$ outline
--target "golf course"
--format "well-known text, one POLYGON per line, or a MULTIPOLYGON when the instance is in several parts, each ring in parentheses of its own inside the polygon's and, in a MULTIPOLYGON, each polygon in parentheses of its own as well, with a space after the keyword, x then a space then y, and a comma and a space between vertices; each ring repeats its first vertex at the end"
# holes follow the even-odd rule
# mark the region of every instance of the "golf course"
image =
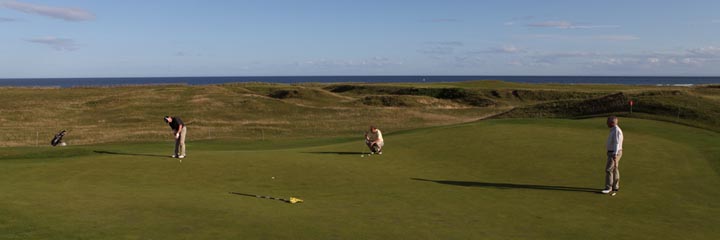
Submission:
POLYGON ((0 239, 720 239, 720 123, 720 90, 717 86, 675 87, 608 85, 586 85, 521 84, 492 81, 422 84, 316 84, 294 85, 253 83, 198 86, 135 86, 100 88, 0 88, 2 134, 0 158, 0 239), (598 193, 604 186, 607 128, 605 122, 608 115, 618 115, 625 139, 620 165, 621 189, 615 197, 598 193), (173 144, 170 130, 161 118, 167 114, 181 116, 188 124, 187 159, 171 158, 173 144), (385 145, 382 155, 369 155, 361 136, 370 124, 383 130, 385 145), (68 128, 67 147, 49 147, 53 133, 68 128), (301 204, 253 196, 303 199, 301 204), (628 100, 639 102, 632 115, 626 105, 628 100), (176 96, 176 101, 162 101, 176 96))

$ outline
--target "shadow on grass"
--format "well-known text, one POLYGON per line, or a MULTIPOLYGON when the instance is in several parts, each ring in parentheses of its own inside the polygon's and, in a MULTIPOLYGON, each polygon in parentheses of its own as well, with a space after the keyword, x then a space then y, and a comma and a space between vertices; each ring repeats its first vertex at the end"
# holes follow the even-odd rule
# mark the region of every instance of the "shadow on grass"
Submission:
POLYGON ((235 192, 229 192, 229 194, 231 194, 243 196, 255 198, 259 198, 272 200, 283 201, 281 202, 291 203, 290 201, 286 199, 273 197, 269 196, 264 196, 251 194, 235 192))
POLYGON ((354 152, 344 151, 336 152, 330 151, 326 151, 324 152, 305 152, 303 153, 320 154, 330 154, 347 155, 352 155, 363 154, 367 154, 363 152, 354 152))
POLYGON ((92 152, 94 152, 100 154, 122 155, 131 156, 140 156, 155 157, 159 157, 168 158, 171 156, 167 155, 150 154, 134 153, 126 153, 120 152, 104 151, 96 150, 92 152))
POLYGON ((460 186, 467 187, 481 187, 503 189, 525 189, 544 190, 565 191, 580 192, 599 193, 601 189, 586 188, 578 187, 557 186, 543 185, 516 184, 508 183, 496 183, 484 182, 462 181, 440 180, 434 180, 418 178, 411 178, 412 180, 421 181, 433 182, 441 184, 460 186))

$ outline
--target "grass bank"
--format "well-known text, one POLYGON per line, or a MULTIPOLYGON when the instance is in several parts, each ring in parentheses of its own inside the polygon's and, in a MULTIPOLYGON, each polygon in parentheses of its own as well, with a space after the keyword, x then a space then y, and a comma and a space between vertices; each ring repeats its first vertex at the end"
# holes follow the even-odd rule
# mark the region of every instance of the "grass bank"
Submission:
POLYGON ((189 126, 188 137, 194 140, 259 140, 346 137, 361 135, 368 125, 377 125, 387 133, 425 127, 471 122, 493 116, 500 118, 570 118, 629 113, 628 100, 635 100, 634 117, 655 119, 720 131, 720 88, 713 86, 677 87, 601 85, 523 84, 494 81, 471 81, 454 83, 320 84, 293 84, 244 83, 198 86, 174 85, 74 88, 0 88, 0 146, 24 146, 47 145, 53 134, 62 129, 70 130, 66 140, 73 145, 108 143, 154 142, 166 140, 170 135, 169 128, 161 121, 161 117, 167 115, 181 116, 189 126))

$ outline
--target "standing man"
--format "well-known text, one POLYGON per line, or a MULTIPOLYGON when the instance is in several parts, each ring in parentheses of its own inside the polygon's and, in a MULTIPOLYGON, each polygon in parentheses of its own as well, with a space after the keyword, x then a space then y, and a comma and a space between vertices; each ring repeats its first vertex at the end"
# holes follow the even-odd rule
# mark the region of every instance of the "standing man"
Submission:
POLYGON ((619 191, 619 181, 620 177, 619 170, 619 161, 622 157, 623 133, 618 124, 618 118, 615 116, 610 116, 607 120, 607 125, 610 129, 610 133, 606 142, 607 156, 606 171, 605 188, 601 193, 606 194, 619 191))
POLYGON ((365 133, 366 143, 369 148, 370 148, 371 154, 378 153, 378 154, 382 154, 382 147, 384 146, 384 142, 381 131, 375 127, 374 126, 370 126, 370 131, 365 133))
POLYGON ((179 117, 175 117, 165 116, 164 121, 169 124, 169 125, 173 131, 175 138, 175 149, 174 153, 173 158, 185 158, 185 139, 187 130, 185 125, 179 117))

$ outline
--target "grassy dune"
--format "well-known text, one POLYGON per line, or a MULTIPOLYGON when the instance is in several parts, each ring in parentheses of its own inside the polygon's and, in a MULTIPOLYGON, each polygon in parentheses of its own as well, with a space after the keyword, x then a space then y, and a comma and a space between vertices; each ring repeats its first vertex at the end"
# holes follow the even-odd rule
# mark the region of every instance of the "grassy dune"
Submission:
POLYGON ((371 123, 391 132, 433 126, 471 122, 491 116, 502 118, 573 118, 612 114, 627 115, 629 109, 627 103, 631 99, 637 102, 634 111, 635 117, 670 121, 713 130, 720 132, 720 88, 714 86, 676 87, 601 85, 522 84, 493 81, 475 81, 454 83, 408 84, 395 83, 381 84, 300 84, 296 85, 253 83, 196 86, 175 85, 98 88, 41 89, 33 88, 0 88, 0 146, 23 146, 46 145, 54 133, 62 129, 69 129, 67 140, 71 145, 119 142, 149 142, 162 141, 170 135, 169 130, 160 119, 166 115, 180 115, 189 126, 188 134, 192 140, 229 139, 236 140, 358 136, 371 123))
POLYGON ((113 142, 137 142, 160 141, 170 136, 170 129, 161 121, 162 115, 180 115, 189 126, 188 135, 193 139, 267 139, 360 135, 372 123, 388 129, 410 129, 420 127, 467 122, 504 111, 504 108, 458 108, 451 102, 400 108, 394 107, 380 107, 364 104, 360 98, 344 96, 313 86, 264 84, 256 83, 201 86, 150 86, 98 88, 44 89, 20 88, 0 88, 0 124, 0 146, 31 146, 37 143, 45 146, 54 133, 62 129, 69 129, 67 140, 70 144, 91 144, 113 142), (290 90, 288 95, 277 93, 290 90))
POLYGON ((720 135, 709 131, 649 120, 623 119, 621 123, 626 135, 625 152, 621 162, 622 180, 620 195, 613 197, 594 193, 603 186, 604 142, 607 132, 603 118, 578 120, 491 120, 459 125, 412 130, 386 136, 387 145, 385 155, 360 158, 362 144, 355 140, 339 139, 246 142, 226 141, 195 141, 189 144, 189 157, 182 162, 166 157, 171 148, 169 143, 79 146, 63 148, 15 148, 0 161, 0 239, 11 239, 396 239, 714 239, 719 237, 720 193, 720 135), (230 191, 283 197, 296 196, 304 199, 305 203, 292 205, 276 201, 229 194, 230 191))

